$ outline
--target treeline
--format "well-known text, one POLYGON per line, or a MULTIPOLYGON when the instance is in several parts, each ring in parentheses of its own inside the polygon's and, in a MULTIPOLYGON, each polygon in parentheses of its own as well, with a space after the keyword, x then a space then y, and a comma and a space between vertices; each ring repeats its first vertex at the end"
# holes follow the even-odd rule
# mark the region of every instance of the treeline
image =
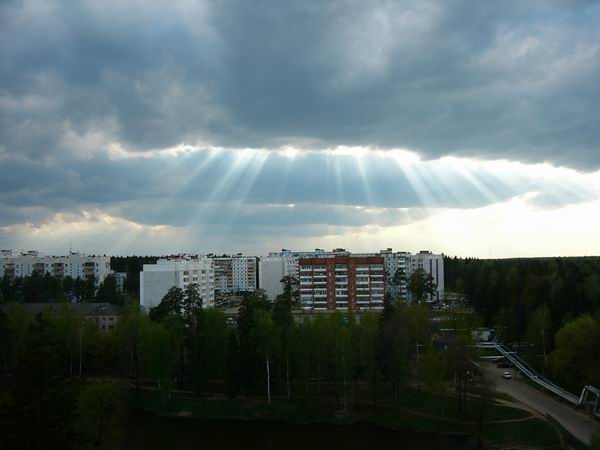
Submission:
POLYGON ((494 325, 503 310, 507 311, 514 317, 514 329, 510 331, 510 339, 516 339, 524 334, 528 319, 540 305, 547 305, 555 331, 564 323, 583 314, 597 312, 600 308, 600 257, 562 258, 534 258, 494 260, 460 259, 455 257, 444 259, 445 285, 446 291, 462 292, 488 325, 494 325))
POLYGON ((535 366, 569 389, 577 392, 585 383, 600 386, 600 257, 565 257, 561 258, 533 258, 490 260, 445 258, 444 264, 446 292, 455 292, 463 295, 488 326, 496 328, 500 340, 513 346, 535 366))
POLYGON ((108 275, 96 288, 96 281, 94 277, 81 278, 63 277, 55 277, 49 274, 40 275, 35 271, 31 276, 19 277, 11 277, 4 275, 0 280, 0 304, 7 303, 50 303, 73 302, 105 302, 120 305, 133 302, 133 297, 126 292, 121 292, 117 289, 116 278, 112 275, 108 275))
MULTIPOLYGON (((33 350, 28 343, 36 342, 36 352, 51 360, 44 363, 44 376, 66 380, 83 377, 114 377, 130 380, 132 386, 153 385, 167 403, 173 388, 192 390, 198 395, 263 396, 268 402, 317 397, 327 399, 339 410, 346 412, 352 403, 365 402, 377 405, 383 402, 401 402, 401 391, 411 385, 426 386, 436 400, 448 392, 456 394, 455 412, 459 418, 465 415, 467 392, 473 393, 486 384, 474 375, 472 359, 476 357, 469 331, 456 335, 448 344, 448 351, 437 351, 433 346, 434 327, 426 307, 420 306, 387 305, 384 313, 364 313, 360 321, 351 313, 318 314, 302 323, 295 323, 291 311, 292 289, 272 303, 259 293, 244 299, 236 326, 229 322, 220 310, 202 308, 202 302, 193 285, 185 290, 172 288, 159 305, 147 314, 134 305, 126 306, 113 331, 99 332, 95 324, 74 315, 66 304, 54 312, 34 317, 20 304, 5 305, 1 323, 3 374, 19 373, 21 355, 33 350), (45 336, 31 336, 43 332, 45 336)), ((477 323, 462 323, 453 325, 456 329, 467 330, 477 323)), ((468 315, 454 317, 454 322, 467 320, 468 315)))

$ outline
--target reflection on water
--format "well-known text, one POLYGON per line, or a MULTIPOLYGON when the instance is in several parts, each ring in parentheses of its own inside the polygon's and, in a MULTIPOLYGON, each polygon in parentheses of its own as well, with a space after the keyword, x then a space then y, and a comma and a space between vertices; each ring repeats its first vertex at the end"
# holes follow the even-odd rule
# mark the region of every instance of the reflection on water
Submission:
POLYGON ((131 411, 129 418, 124 447, 130 450, 148 450, 169 449, 184 450, 199 449, 222 450, 361 450, 369 449, 384 450, 392 449, 413 450, 431 449, 436 450, 472 450, 478 448, 477 439, 466 436, 425 434, 385 429, 365 423, 342 427, 331 425, 314 424, 308 425, 293 425, 279 422, 259 421, 205 420, 161 417, 139 411, 131 411))

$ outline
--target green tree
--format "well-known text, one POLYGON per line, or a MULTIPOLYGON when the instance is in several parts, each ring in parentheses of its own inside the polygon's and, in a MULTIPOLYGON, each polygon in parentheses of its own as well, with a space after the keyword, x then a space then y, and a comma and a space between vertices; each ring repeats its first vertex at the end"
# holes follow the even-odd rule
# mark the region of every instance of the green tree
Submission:
POLYGON ((208 383, 210 388, 210 394, 213 395, 212 381, 223 378, 226 374, 227 366, 227 355, 226 350, 229 340, 229 331, 225 316, 221 311, 214 309, 209 309, 202 312, 198 317, 196 342, 197 350, 197 361, 195 373, 195 381, 198 389, 208 383))
POLYGON ((56 313, 52 318, 56 330, 58 343, 58 349, 64 374, 70 377, 73 376, 79 351, 80 325, 81 318, 65 303, 58 304, 56 313))
POLYGON ((108 275, 102 282, 99 286, 96 295, 96 302, 102 302, 109 303, 121 306, 123 306, 124 302, 124 298, 122 294, 117 290, 117 286, 116 279, 114 275, 108 275))
POLYGON ((408 287, 417 303, 421 303, 425 300, 427 295, 434 295, 438 286, 433 282, 433 277, 422 269, 418 269, 410 274, 408 287))
POLYGON ((537 347, 536 348, 542 351, 544 367, 545 368, 547 364, 547 352, 551 335, 552 323, 550 311, 545 302, 536 309, 529 320, 527 331, 528 340, 537 347))
POLYGON ((9 320, 8 316, 2 307, 0 307, 0 362, 2 370, 2 375, 6 374, 8 366, 8 362, 10 357, 11 340, 9 320))
POLYGON ((228 397, 235 398, 237 395, 241 379, 240 374, 240 362, 239 347, 236 330, 232 330, 229 334, 226 356, 226 393, 228 397))
POLYGON ((420 391, 421 372, 420 363, 420 348, 426 344, 429 340, 431 332, 431 322, 428 310, 426 306, 421 304, 411 305, 401 310, 400 314, 402 315, 408 331, 409 343, 409 349, 414 349, 416 367, 417 385, 420 391))
POLYGON ((26 335, 30 326, 34 319, 34 317, 22 304, 13 303, 6 305, 5 310, 7 317, 7 325, 9 337, 9 351, 8 364, 14 366, 18 355, 21 350, 26 335))
POLYGON ((150 319, 156 322, 160 322, 165 317, 170 314, 181 316, 185 295, 183 289, 173 286, 169 290, 161 300, 161 301, 157 306, 150 308, 149 315, 150 319))
POLYGON ((8 429, 12 436, 5 437, 10 443, 6 448, 41 449, 49 448, 49 444, 54 448, 73 448, 75 441, 73 426, 74 400, 57 376, 56 345, 56 335, 52 322, 42 315, 38 315, 28 328, 17 355, 17 363, 15 375, 15 381, 10 393, 14 407, 10 415, 12 423, 8 429))
POLYGON ((120 348, 124 355, 130 378, 134 381, 137 389, 139 389, 140 344, 142 330, 147 321, 146 316, 142 314, 138 306, 131 305, 123 309, 121 317, 117 323, 116 332, 120 348))
POLYGON ((437 415, 437 404, 436 400, 440 399, 439 403, 441 407, 441 414, 443 418, 445 414, 443 398, 442 397, 445 392, 446 373, 447 369, 446 364, 446 359, 443 353, 434 350, 431 348, 423 355, 422 362, 422 370, 424 382, 427 389, 431 394, 433 406, 433 413, 437 415))
POLYGON ((291 307, 293 294, 290 289, 286 295, 285 291, 282 296, 278 296, 273 306, 272 317, 274 323, 279 332, 279 338, 281 343, 280 362, 282 367, 285 367, 285 371, 282 371, 285 375, 286 396, 290 401, 291 393, 291 362, 293 345, 292 340, 293 339, 295 323, 291 313, 291 307))
POLYGON ((293 275, 285 275, 280 281, 283 286, 283 292, 282 297, 288 301, 293 304, 298 302, 300 297, 299 288, 299 282, 297 277, 293 275))
POLYGON ((280 343, 278 336, 278 331, 269 313, 259 309, 255 314, 253 327, 250 332, 250 340, 253 342, 257 352, 262 358, 265 363, 266 375, 266 391, 269 404, 271 403, 271 363, 273 356, 277 353, 280 343))
POLYGON ((600 385, 600 324, 595 318, 589 315, 584 315, 565 324, 558 332, 556 336, 556 346, 549 358, 549 362, 555 377, 569 388, 573 390, 580 390, 585 384, 600 385))
POLYGON ((592 435, 591 442, 590 446, 591 450, 600 450, 600 426, 596 426, 596 427, 592 435))
POLYGON ((157 389, 160 393, 162 402, 165 403, 170 400, 170 377, 174 359, 174 354, 169 333, 162 325, 154 322, 146 322, 141 330, 140 341, 140 356, 141 364, 148 376, 156 382, 157 389))
POLYGON ((377 407, 378 397, 379 370, 378 349, 378 339, 379 335, 378 322, 378 317, 373 312, 368 312, 364 314, 362 321, 361 336, 359 350, 365 374, 370 383, 373 405, 377 407))
POLYGON ((114 382, 107 380, 99 380, 85 386, 79 394, 77 410, 79 418, 78 425, 88 448, 101 449, 107 444, 114 443, 121 432, 126 413, 124 395, 114 382))
POLYGON ((162 319, 160 323, 162 324, 169 334, 172 347, 178 356, 177 361, 177 372, 176 370, 177 385, 181 387, 185 378, 185 358, 186 352, 185 325, 181 317, 173 314, 169 314, 162 319))
POLYGON ((393 392, 394 402, 397 402, 400 384, 408 377, 410 370, 408 357, 410 342, 408 319, 405 311, 406 307, 400 307, 392 310, 388 319, 384 321, 385 315, 380 322, 380 339, 379 346, 381 370, 392 386, 393 392))

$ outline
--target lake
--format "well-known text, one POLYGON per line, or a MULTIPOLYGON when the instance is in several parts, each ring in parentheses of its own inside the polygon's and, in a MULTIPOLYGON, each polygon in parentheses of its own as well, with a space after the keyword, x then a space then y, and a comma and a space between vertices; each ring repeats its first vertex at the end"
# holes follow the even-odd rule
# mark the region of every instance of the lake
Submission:
POLYGON ((125 439, 125 448, 132 450, 157 450, 161 449, 186 450, 199 449, 222 450, 362 450, 370 449, 383 450, 401 449, 406 450, 474 450, 479 448, 476 438, 459 435, 438 435, 386 429, 374 425, 362 423, 348 426, 339 426, 323 424, 295 425, 279 422, 263 421, 212 420, 161 417, 146 412, 134 410, 130 412, 125 439))

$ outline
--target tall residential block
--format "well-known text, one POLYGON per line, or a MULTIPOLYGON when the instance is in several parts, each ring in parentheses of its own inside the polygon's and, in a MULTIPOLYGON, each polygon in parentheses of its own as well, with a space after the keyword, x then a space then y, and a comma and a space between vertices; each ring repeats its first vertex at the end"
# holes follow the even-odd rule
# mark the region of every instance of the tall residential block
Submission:
POLYGON ((326 257, 300 258, 299 263, 300 287, 300 299, 303 308, 307 310, 333 310, 337 309, 346 310, 383 309, 385 280, 384 271, 384 260, 382 256, 374 255, 337 255, 326 257))
POLYGON ((313 251, 294 251, 283 249, 279 252, 270 252, 268 256, 261 257, 259 263, 259 288, 264 290, 267 296, 271 301, 275 300, 277 296, 283 293, 283 285, 281 282, 282 278, 289 275, 298 279, 299 275, 299 262, 300 258, 331 257, 338 255, 348 255, 351 253, 343 249, 335 249, 331 252, 320 249, 316 249, 313 251))
POLYGON ((140 275, 140 305, 148 309, 157 306, 168 291, 173 287, 185 289, 191 284, 197 284, 199 293, 205 307, 214 307, 214 290, 215 292, 213 261, 211 258, 199 257, 185 257, 187 258, 159 259, 156 264, 145 264, 140 275))
POLYGON ((215 289, 217 293, 224 294, 242 292, 254 292, 257 288, 257 258, 253 256, 244 256, 240 254, 230 256, 212 257, 215 276, 215 289))
POLYGON ((411 271, 411 254, 408 252, 393 252, 392 248, 380 251, 380 255, 384 258, 384 264, 386 275, 386 292, 389 293, 392 299, 402 299, 406 301, 409 297, 408 285, 408 281, 411 271))

